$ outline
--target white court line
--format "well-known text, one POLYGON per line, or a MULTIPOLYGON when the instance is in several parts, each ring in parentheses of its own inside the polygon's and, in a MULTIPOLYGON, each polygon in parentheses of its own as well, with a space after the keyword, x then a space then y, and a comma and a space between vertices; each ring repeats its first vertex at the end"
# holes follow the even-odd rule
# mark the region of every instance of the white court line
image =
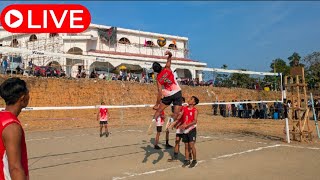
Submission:
MULTIPOLYGON (((38 138, 34 139, 30 139, 26 140, 26 142, 35 141, 49 140, 52 139, 61 139, 71 137, 78 137, 92 135, 96 135, 96 133, 85 133, 83 134, 74 135, 70 136, 66 136, 52 137, 38 138)), ((126 130, 122 131, 115 131, 116 133, 127 132, 138 132, 142 133, 144 131, 140 130, 126 130)))
POLYGON ((288 145, 284 144, 280 146, 287 147, 295 148, 304 149, 316 150, 320 150, 320 148, 314 147, 306 147, 302 146, 288 145))
MULTIPOLYGON (((174 166, 169 168, 161 169, 150 171, 145 172, 141 173, 123 173, 128 175, 120 177, 113 177, 112 180, 120 180, 129 178, 133 177, 146 175, 158 173, 156 172, 163 172, 178 168, 182 167, 181 166, 181 165, 179 166, 174 166)), ((211 158, 210 160, 215 160, 220 159, 227 158, 239 155, 246 154, 253 152, 255 152, 260 151, 264 149, 280 147, 281 145, 279 144, 275 144, 277 145, 265 146, 259 147, 257 148, 244 151, 236 153, 222 155, 215 158, 211 158)), ((197 162, 200 163, 204 163, 209 161, 206 160, 201 160, 197 162)))

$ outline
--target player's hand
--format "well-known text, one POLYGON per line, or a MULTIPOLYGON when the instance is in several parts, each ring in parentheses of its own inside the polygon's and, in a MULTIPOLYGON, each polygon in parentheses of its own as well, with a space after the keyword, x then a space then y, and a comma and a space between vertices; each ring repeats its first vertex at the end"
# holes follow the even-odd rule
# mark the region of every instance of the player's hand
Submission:
POLYGON ((169 55, 171 58, 172 54, 171 52, 167 50, 165 53, 165 55, 169 55))
POLYGON ((185 130, 186 126, 186 124, 182 124, 180 127, 181 130, 185 130))
POLYGON ((155 110, 157 110, 159 108, 159 104, 157 104, 152 108, 155 110))

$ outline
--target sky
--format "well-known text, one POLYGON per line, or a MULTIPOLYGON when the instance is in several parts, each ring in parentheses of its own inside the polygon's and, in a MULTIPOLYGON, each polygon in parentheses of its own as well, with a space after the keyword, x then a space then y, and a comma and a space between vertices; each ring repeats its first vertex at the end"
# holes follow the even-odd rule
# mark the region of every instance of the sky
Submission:
MULTIPOLYGON (((315 51, 320 51, 320 2, 313 1, 309 2, 283 1, 267 1, 263 2, 255 1, 237 1, 233 2, 213 1, 187 1, 165 2, 149 1, 116 2, 108 1, 52 1, 51 3, 75 3, 85 5, 89 10, 92 17, 91 23, 99 24, 159 33, 189 37, 190 59, 206 62, 209 67, 219 68, 224 64, 228 65, 228 69, 247 69, 253 71, 270 71, 270 65, 273 59, 282 58, 288 62, 287 58, 294 52, 298 52, 303 57, 315 51)), ((0 1, 0 10, 6 6, 13 3, 26 3, 22 1, 0 1)), ((30 3, 49 3, 47 2, 35 1, 30 3)))

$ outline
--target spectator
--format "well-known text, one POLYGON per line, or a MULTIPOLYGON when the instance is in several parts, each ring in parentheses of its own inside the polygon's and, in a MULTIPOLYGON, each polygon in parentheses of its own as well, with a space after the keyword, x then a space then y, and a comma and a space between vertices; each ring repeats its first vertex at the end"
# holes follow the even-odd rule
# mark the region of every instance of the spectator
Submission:
POLYGON ((90 74, 89 78, 96 78, 96 75, 94 71, 93 70, 90 74))
POLYGON ((105 73, 103 73, 99 75, 99 79, 106 79, 105 73))
MULTIPOLYGON (((254 106, 250 103, 247 104, 248 112, 248 118, 250 118, 251 119, 254 113, 253 107, 254 106)), ((252 100, 248 100, 249 102, 252 100)))
POLYGON ((236 107, 235 100, 232 100, 233 103, 231 104, 232 116, 232 117, 236 117, 236 107))
MULTIPOLYGON (((243 117, 243 104, 239 102, 238 105, 238 117, 241 118, 243 117)), ((242 101, 244 100, 239 100, 242 101)))
POLYGON ((2 62, 2 67, 5 75, 6 73, 7 75, 8 62, 6 58, 4 58, 2 62))
POLYGON ((315 104, 315 108, 317 119, 318 121, 320 117, 320 112, 319 114, 320 110, 320 99, 318 99, 315 104))
POLYGON ((227 117, 230 117, 231 115, 231 111, 232 109, 231 104, 227 104, 226 106, 227 112, 227 117))

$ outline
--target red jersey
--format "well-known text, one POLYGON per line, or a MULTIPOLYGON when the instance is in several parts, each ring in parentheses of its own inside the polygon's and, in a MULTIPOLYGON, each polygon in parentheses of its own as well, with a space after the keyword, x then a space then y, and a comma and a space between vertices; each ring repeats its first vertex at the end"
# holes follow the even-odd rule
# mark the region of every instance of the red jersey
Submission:
POLYGON ((174 95, 176 93, 180 91, 181 91, 181 89, 175 78, 174 74, 173 73, 170 69, 164 68, 157 76, 157 81, 165 88, 162 91, 162 93, 165 97, 174 95))
POLYGON ((163 110, 158 118, 157 117, 156 124, 158 126, 163 126, 163 125, 165 121, 165 114, 163 110))
MULTIPOLYGON (((186 107, 184 108, 183 109, 183 114, 184 122, 187 126, 192 123, 194 122, 195 118, 195 114, 197 111, 198 110, 194 107, 190 109, 188 108, 190 107, 186 107)), ((196 124, 191 126, 187 129, 185 129, 184 133, 187 133, 196 127, 196 124)))
POLYGON ((106 108, 100 108, 100 121, 107 121, 108 119, 107 112, 108 114, 108 109, 106 108))
MULTIPOLYGON (((22 131, 21 144, 20 143, 21 149, 21 163, 25 173, 25 175, 29 177, 28 161, 27 150, 24 131, 19 120, 18 121, 17 117, 10 112, 6 111, 2 111, 1 113, 0 111, 0 133, 2 138, 2 131, 9 125, 13 123, 15 123, 21 126, 22 131)), ((0 179, 3 180, 11 180, 10 173, 9 174, 8 160, 6 152, 6 149, 3 141, 1 137, 0 139, 0 159, 1 157, 0 166, 0 179)))
POLYGON ((183 123, 184 125, 184 123, 186 119, 186 117, 184 113, 184 109, 189 107, 187 106, 182 106, 181 109, 182 114, 183 113, 181 117, 178 121, 177 124, 178 124, 176 128, 177 130, 176 129, 176 134, 183 134, 183 130, 179 129, 179 128, 183 123))

